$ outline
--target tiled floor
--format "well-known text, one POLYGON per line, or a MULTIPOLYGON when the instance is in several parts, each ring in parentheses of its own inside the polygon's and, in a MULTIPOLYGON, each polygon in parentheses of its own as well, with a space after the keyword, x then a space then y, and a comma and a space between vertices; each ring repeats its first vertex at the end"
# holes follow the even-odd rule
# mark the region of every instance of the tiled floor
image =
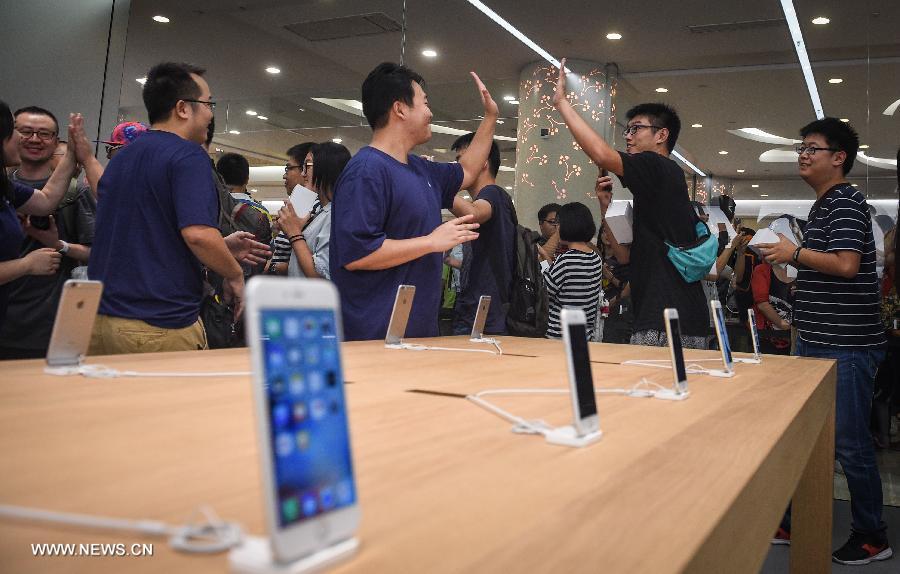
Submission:
MULTIPOLYGON (((882 478, 884 501, 885 505, 900 507, 900 423, 895 416, 892 425, 891 439, 893 444, 892 448, 877 451, 879 470, 882 478)), ((841 500, 850 500, 845 477, 836 467, 834 479, 834 498, 841 500)))

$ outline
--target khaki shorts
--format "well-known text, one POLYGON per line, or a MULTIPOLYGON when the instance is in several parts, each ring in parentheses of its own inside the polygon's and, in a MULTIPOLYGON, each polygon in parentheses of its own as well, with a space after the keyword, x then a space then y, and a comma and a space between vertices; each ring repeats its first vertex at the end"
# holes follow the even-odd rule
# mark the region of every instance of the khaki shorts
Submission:
POLYGON ((184 328, 176 329, 159 328, 140 320, 115 317, 98 314, 93 327, 89 355, 102 355, 195 350, 208 349, 206 334, 202 322, 199 318, 194 324, 184 328))

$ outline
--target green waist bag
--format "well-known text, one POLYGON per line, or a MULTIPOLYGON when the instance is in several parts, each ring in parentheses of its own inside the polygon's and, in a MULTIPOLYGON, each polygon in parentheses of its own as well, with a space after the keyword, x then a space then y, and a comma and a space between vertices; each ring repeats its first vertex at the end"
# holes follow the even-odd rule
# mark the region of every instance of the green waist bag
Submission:
POLYGON ((701 280, 708 274, 717 257, 718 243, 718 238, 711 234, 704 222, 697 222, 696 227, 697 240, 693 244, 680 247, 664 242, 667 248, 667 256, 686 282, 691 283, 701 280))

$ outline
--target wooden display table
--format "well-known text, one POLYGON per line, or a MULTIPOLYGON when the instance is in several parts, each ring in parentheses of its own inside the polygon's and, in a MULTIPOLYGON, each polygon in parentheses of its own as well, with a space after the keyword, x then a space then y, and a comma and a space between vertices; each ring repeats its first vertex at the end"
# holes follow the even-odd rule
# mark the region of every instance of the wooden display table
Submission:
MULTIPOLYGON (((794 494, 792 572, 825 572, 830 568, 835 376, 834 361, 767 356, 762 365, 739 364, 732 380, 691 375, 689 400, 674 402, 599 394, 597 401, 603 440, 582 450, 549 445, 541 437, 512 434, 510 424, 464 399, 410 392, 413 388, 466 394, 493 388, 567 388, 562 342, 502 337, 505 355, 385 349, 379 341, 343 344, 354 458, 362 515, 360 552, 336 572, 604 572, 609 573, 758 572, 788 499, 794 494)), ((0 502, 63 511, 181 523, 198 505, 209 504, 224 518, 240 522, 249 533, 264 534, 250 378, 94 378, 45 376, 41 360, 1 363, 0 404, 0 502)), ((227 556, 190 556, 171 551, 162 539, 0 519, 0 572, 224 572, 227 556), (153 557, 32 557, 32 543, 117 543, 154 543, 153 557)), ((246 349, 91 358, 89 362, 142 371, 250 370, 246 349)), ((629 359, 667 359, 666 349, 618 345, 590 344, 597 388, 631 387, 643 377, 670 387, 670 371, 613 364, 629 359)), ((570 398, 562 395, 493 396, 491 401, 521 416, 560 425, 571 422, 570 398)), ((474 347, 463 337, 417 341, 441 346, 474 347)), ((688 359, 715 357, 711 352, 687 351, 688 359)))

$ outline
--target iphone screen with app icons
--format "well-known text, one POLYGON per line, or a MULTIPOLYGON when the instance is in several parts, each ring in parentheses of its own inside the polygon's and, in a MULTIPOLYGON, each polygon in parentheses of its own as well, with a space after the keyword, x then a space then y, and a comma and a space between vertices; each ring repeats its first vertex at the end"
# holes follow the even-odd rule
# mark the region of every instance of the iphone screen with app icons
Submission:
POLYGON ((265 374, 278 509, 279 524, 283 528, 356 503, 356 498, 346 406, 335 316, 331 309, 266 309, 261 312, 265 374))

